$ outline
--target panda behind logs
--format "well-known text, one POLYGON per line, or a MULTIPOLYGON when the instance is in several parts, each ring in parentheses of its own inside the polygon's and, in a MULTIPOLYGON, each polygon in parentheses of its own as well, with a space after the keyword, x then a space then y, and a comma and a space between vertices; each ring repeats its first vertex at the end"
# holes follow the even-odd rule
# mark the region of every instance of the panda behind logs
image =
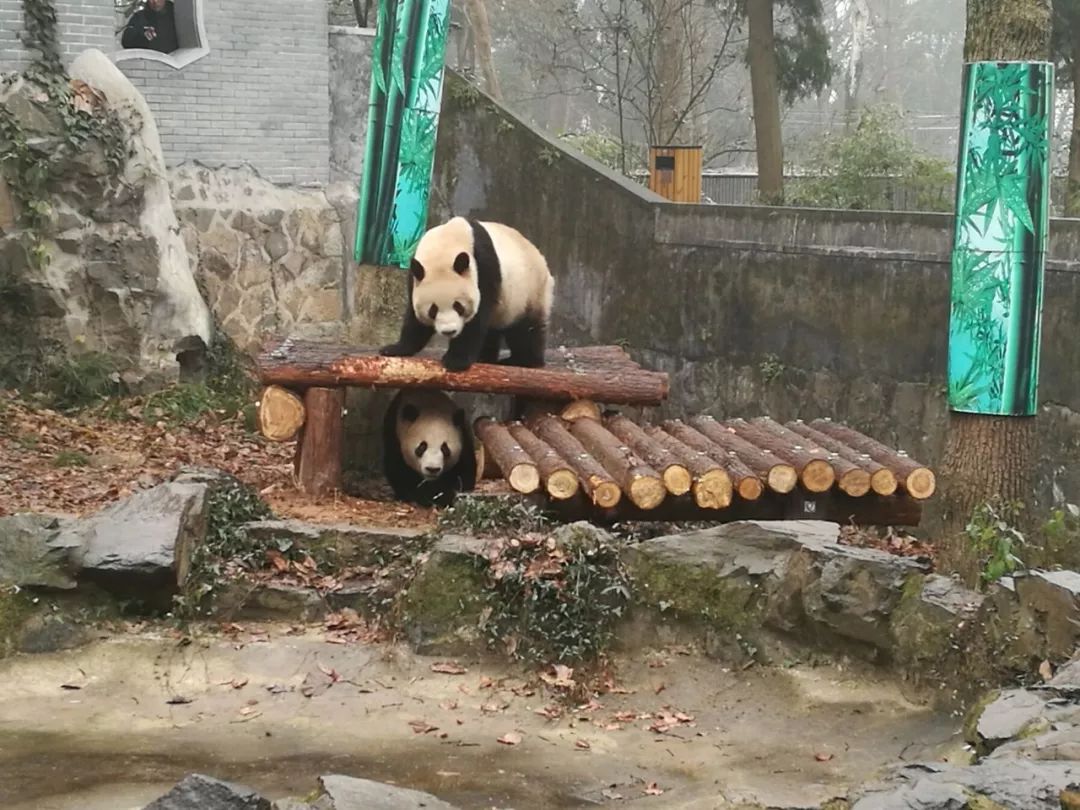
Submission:
POLYGON ((473 440, 464 410, 455 405, 448 395, 439 390, 400 390, 392 400, 384 418, 383 433, 383 462, 385 476, 398 499, 424 506, 449 506, 458 492, 473 490, 476 479, 476 463, 473 440))
POLYGON ((543 367, 548 322, 552 307, 554 280, 542 253, 516 229, 494 222, 483 222, 456 217, 427 231, 418 244, 410 269, 407 306, 398 342, 380 350, 384 356, 413 356, 424 348, 436 332, 451 340, 441 363, 449 371, 465 371, 475 362, 498 363, 503 338, 511 352, 503 364, 528 367, 543 367))

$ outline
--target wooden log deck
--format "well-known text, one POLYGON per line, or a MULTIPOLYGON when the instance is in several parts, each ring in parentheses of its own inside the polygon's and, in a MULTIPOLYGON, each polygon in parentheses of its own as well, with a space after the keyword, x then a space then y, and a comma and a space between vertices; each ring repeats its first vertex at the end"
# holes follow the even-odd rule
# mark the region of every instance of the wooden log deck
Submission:
POLYGON ((865 525, 918 525, 923 501, 932 496, 937 485, 933 471, 901 452, 831 420, 779 423, 767 417, 719 421, 706 415, 641 425, 618 413, 604 413, 598 405, 659 405, 668 395, 668 375, 643 369, 619 346, 550 349, 543 369, 477 363, 466 372, 448 372, 441 366, 439 350, 405 358, 382 357, 376 351, 277 337, 267 342, 256 363, 265 387, 259 409, 259 426, 266 437, 279 442, 297 438, 296 470, 299 487, 314 495, 341 489, 343 388, 418 388, 511 395, 519 399, 523 418, 504 423, 482 416, 475 425, 479 475, 502 480, 502 488, 538 500, 564 519, 586 519, 602 523, 625 521, 685 521, 722 522, 744 519, 812 518, 865 525))
POLYGON ((479 420, 477 451, 480 476, 500 482, 483 490, 516 492, 542 504, 564 520, 588 520, 599 523, 631 521, 724 522, 747 519, 814 519, 862 525, 916 526, 921 521, 922 503, 936 491, 935 473, 910 457, 850 428, 827 420, 781 424, 767 417, 719 421, 707 416, 643 426, 612 412, 598 420, 587 416, 571 421, 563 416, 575 409, 568 407, 561 415, 539 411, 522 420, 499 424, 487 417, 479 420))

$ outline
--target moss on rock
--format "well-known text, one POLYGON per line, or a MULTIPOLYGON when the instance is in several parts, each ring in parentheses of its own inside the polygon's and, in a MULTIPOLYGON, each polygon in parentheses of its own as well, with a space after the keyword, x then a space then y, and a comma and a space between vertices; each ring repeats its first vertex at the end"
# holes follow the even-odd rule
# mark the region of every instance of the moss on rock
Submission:
POLYGON ((21 593, 10 590, 0 589, 0 659, 10 653, 16 646, 23 627, 32 616, 34 612, 33 603, 28 597, 21 593))
POLYGON ((480 569, 468 555, 436 552, 407 589, 403 602, 403 624, 411 642, 418 651, 450 653, 462 648, 470 649, 479 646, 479 630, 485 587, 483 575, 480 569))
POLYGON ((725 577, 708 567, 660 562, 643 555, 635 555, 631 567, 635 599, 638 603, 665 613, 671 613, 681 618, 703 619, 715 627, 738 631, 758 625, 761 611, 756 601, 757 590, 753 583, 743 578, 725 577))

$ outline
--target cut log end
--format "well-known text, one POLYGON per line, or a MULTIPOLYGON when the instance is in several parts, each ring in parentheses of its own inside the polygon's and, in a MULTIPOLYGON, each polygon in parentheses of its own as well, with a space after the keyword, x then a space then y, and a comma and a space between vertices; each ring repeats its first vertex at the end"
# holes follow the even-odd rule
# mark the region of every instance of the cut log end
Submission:
POLYGON ((875 494, 883 496, 889 496, 894 494, 899 486, 895 475, 889 469, 883 468, 876 471, 871 477, 871 487, 875 494))
POLYGON ((578 493, 580 485, 577 476, 569 470, 558 470, 549 475, 546 485, 546 490, 550 497, 556 500, 568 500, 578 493))
POLYGON ((733 490, 731 479, 725 471, 718 469, 714 469, 700 476, 693 482, 692 489, 695 502, 700 508, 709 509, 723 509, 730 505, 732 500, 733 490))
POLYGON ((924 468, 919 468, 908 475, 905 480, 904 485, 907 492, 911 497, 922 500, 932 496, 936 488, 936 478, 934 474, 930 469, 924 468))
POLYGON ((770 489, 781 494, 786 494, 792 491, 798 482, 798 476, 797 472, 793 466, 785 464, 779 464, 770 468, 767 474, 767 484, 770 489))
POLYGON ((618 485, 611 481, 597 478, 593 478, 589 483, 592 491, 592 501, 597 506, 606 509, 614 508, 622 499, 622 492, 618 485))
POLYGON ((855 469, 846 473, 840 477, 837 483, 838 488, 847 495, 854 497, 861 497, 867 494, 870 490, 872 485, 871 481, 872 477, 867 471, 860 469, 855 469))
POLYGON ((518 464, 510 470, 507 480, 511 487, 516 491, 523 494, 530 494, 536 491, 540 486, 540 476, 535 464, 518 464))
POLYGON ((650 476, 640 476, 634 478, 629 484, 627 493, 631 502, 642 509, 648 510, 655 509, 664 501, 667 491, 662 481, 650 476))
POLYGON ((599 422, 601 418, 601 411, 599 407, 595 402, 585 399, 579 399, 571 402, 562 409, 560 414, 562 419, 568 422, 573 422, 583 418, 588 418, 599 422))
POLYGON ((669 466, 663 470, 662 475, 663 482, 666 489, 670 494, 677 496, 685 494, 690 491, 693 483, 692 477, 687 469, 681 465, 676 464, 669 466))
POLYGON ((806 464, 801 476, 802 485, 810 492, 819 493, 829 491, 835 482, 835 472, 827 460, 816 459, 806 464))
POLYGON ((306 419, 306 411, 302 399, 288 389, 272 384, 264 389, 260 399, 258 411, 258 423, 261 434, 270 441, 279 442, 290 441, 297 436, 306 419))
POLYGON ((764 487, 759 478, 747 477, 740 480, 737 490, 740 498, 749 501, 754 501, 759 499, 764 493, 764 487))

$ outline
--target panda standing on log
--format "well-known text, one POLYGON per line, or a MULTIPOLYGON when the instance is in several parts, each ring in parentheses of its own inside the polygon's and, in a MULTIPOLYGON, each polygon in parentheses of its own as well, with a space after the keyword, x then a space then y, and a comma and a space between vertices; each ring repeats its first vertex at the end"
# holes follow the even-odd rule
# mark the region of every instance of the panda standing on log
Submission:
POLYGON ((552 307, 554 281, 542 253, 516 229, 501 224, 456 217, 427 231, 419 242, 410 269, 407 305, 399 341, 380 350, 383 356, 413 356, 424 348, 436 332, 450 340, 441 364, 450 372, 464 371, 477 361, 527 367, 544 366, 547 327, 552 307), (501 344, 504 338, 511 355, 500 362, 501 344))
POLYGON ((456 405, 448 395, 441 391, 413 389, 399 391, 392 400, 384 418, 383 433, 383 463, 385 476, 398 499, 424 506, 449 506, 458 492, 471 490, 475 487, 477 471, 473 439, 464 410, 456 405))

